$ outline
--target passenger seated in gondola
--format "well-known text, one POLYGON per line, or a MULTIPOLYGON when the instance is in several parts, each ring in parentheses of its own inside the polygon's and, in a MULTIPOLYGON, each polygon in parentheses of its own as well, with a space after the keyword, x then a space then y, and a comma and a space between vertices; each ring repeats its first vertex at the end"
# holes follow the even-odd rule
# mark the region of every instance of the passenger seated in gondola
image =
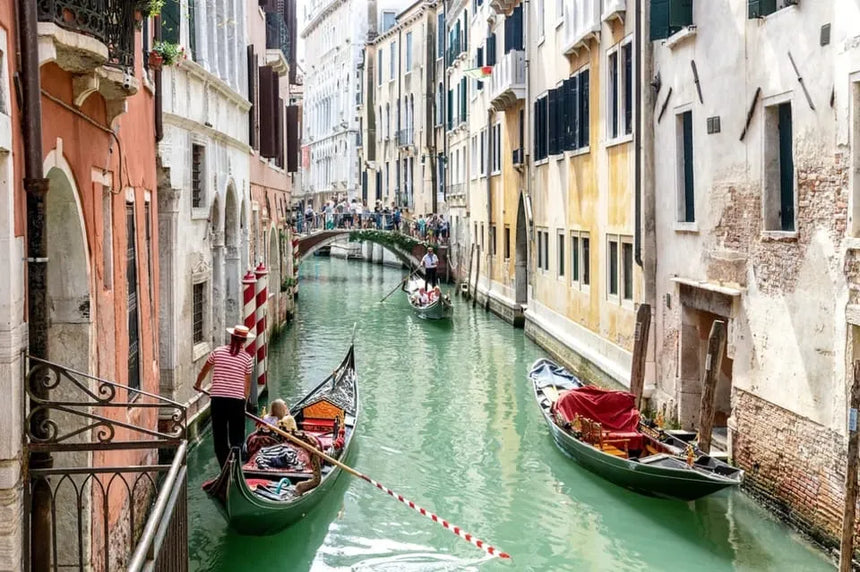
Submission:
POLYGON ((427 293, 423 288, 419 288, 416 294, 413 294, 411 299, 413 303, 422 306, 429 304, 429 298, 427 293))
MULTIPOLYGON (((297 426, 295 420, 289 412, 289 409, 285 401, 281 399, 277 399, 271 402, 271 413, 262 420, 267 424, 275 426, 285 431, 292 432, 297 431, 297 426)), ((260 429, 267 431, 271 431, 264 425, 260 429)))

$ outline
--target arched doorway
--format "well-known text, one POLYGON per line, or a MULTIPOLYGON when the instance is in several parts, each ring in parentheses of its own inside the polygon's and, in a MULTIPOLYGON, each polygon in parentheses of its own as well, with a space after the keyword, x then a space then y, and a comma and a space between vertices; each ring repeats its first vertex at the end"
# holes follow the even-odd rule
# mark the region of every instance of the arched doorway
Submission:
POLYGON ((241 201, 240 228, 240 271, 243 272, 249 269, 249 253, 250 249, 249 226, 249 221, 247 211, 246 201, 241 201))
POLYGON ((518 305, 522 306, 527 303, 528 291, 528 235, 525 206, 525 198, 521 194, 519 202, 516 226, 515 247, 515 300, 518 305))
POLYGON ((225 205, 224 234, 224 243, 226 248, 225 257, 225 277, 224 318, 225 327, 240 323, 240 283, 241 279, 240 238, 240 217, 239 208, 234 187, 230 185, 227 189, 225 205))
MULTIPOLYGON (((53 161, 57 166, 48 168, 49 190, 46 196, 47 263, 48 353, 50 360, 64 367, 88 374, 96 373, 92 340, 93 315, 90 282, 90 259, 82 212, 71 171, 60 157, 53 161)), ((81 555, 86 559, 89 544, 77 545, 78 534, 87 539, 93 531, 93 491, 90 483, 78 486, 58 486, 54 492, 53 505, 56 509, 54 526, 57 534, 57 552, 51 557, 60 563, 70 562, 81 555), (79 505, 80 522, 77 511, 62 510, 79 505)), ((55 410, 51 412, 51 421, 61 428, 61 434, 84 429, 89 421, 77 415, 55 410)), ((90 452, 75 451, 56 456, 54 460, 55 467, 86 467, 91 463, 90 452)), ((80 402, 82 393, 70 383, 58 383, 51 393, 51 399, 57 401, 80 402)), ((69 439, 70 443, 82 442, 90 438, 90 433, 85 431, 69 439)), ((113 196, 106 196, 105 214, 110 215, 113 196)), ((114 373, 110 370, 97 372, 107 377, 114 373)), ((104 271, 110 275, 114 269, 107 264, 104 271)))
POLYGON ((267 264, 269 285, 268 317, 267 319, 269 328, 274 327, 279 321, 279 307, 278 302, 280 297, 281 285, 281 257, 277 229, 271 228, 269 235, 268 258, 267 264))
MULTIPOLYGON (((47 251, 48 255, 47 280, 49 319, 49 355, 52 361, 82 372, 91 373, 90 352, 92 316, 91 307, 88 250, 82 215, 73 183, 61 168, 52 168, 48 173, 50 188, 46 198, 47 251)), ((112 272, 113 268, 106 268, 105 272, 112 272)))
POLYGON ((223 310, 224 288, 224 234, 221 230, 221 217, 219 201, 217 195, 210 210, 209 240, 211 255, 212 280, 211 293, 210 319, 211 329, 210 334, 213 347, 222 344, 225 338, 224 331, 224 314, 223 310))

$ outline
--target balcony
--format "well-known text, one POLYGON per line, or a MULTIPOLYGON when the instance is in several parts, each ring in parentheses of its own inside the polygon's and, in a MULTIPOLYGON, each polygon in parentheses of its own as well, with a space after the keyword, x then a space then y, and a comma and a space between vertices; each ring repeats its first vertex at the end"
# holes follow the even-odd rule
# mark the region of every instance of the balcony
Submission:
POLYGON ((88 73, 103 65, 128 70, 133 69, 134 63, 135 18, 134 3, 124 0, 41 0, 37 2, 40 43, 40 56, 48 50, 47 59, 53 59, 61 68, 74 73, 88 73))
POLYGON ((627 8, 626 4, 626 0, 603 0, 602 21, 610 21, 616 18, 622 18, 626 12, 627 8))
POLYGON ((448 186, 447 196, 452 199, 460 198, 465 196, 465 191, 466 185, 462 183, 456 183, 448 186))
POLYGON ((509 15, 521 2, 521 0, 490 0, 490 6, 497 14, 502 15, 509 15))
POLYGON ((289 69, 287 59, 290 53, 290 44, 289 31, 282 14, 278 12, 266 12, 266 59, 267 65, 271 67, 281 76, 285 76, 289 69))
POLYGON ((413 128, 405 128, 398 130, 397 135, 397 142, 399 147, 408 147, 414 145, 413 128))
POLYGON ((512 50, 505 54, 494 67, 489 82, 491 103, 496 111, 501 111, 510 107, 520 100, 525 98, 526 87, 525 80, 525 52, 517 50, 512 50))
POLYGON ((580 2, 564 4, 564 26, 562 46, 565 54, 571 54, 587 44, 590 39, 598 36, 601 25, 601 0, 584 0, 580 2))

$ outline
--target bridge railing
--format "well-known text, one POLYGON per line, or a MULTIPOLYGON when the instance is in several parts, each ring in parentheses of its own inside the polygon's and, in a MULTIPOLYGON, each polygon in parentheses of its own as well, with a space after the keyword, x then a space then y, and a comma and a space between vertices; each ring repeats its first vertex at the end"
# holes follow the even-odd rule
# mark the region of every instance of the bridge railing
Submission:
POLYGON ((321 214, 315 214, 310 217, 304 217, 296 223, 298 234, 304 236, 328 230, 342 230, 371 229, 398 232, 433 243, 447 244, 449 234, 447 224, 435 223, 425 220, 423 226, 419 219, 399 217, 389 213, 372 213, 352 214, 335 214, 328 216, 321 214))

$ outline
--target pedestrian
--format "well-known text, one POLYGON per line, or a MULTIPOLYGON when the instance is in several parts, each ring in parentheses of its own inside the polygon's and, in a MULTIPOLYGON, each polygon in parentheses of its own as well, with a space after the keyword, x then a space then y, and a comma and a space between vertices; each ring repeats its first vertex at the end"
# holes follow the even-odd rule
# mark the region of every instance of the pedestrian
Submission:
POLYGON ((418 229, 419 237, 423 240, 426 235, 426 222, 424 218, 423 214, 419 215, 418 224, 418 229))
POLYGON ((395 207, 393 215, 394 223, 394 230, 398 232, 400 231, 401 217, 401 213, 400 209, 395 207))
POLYGON ((210 387, 212 432, 215 452, 221 467, 225 464, 230 450, 234 447, 242 447, 245 439, 245 409, 250 390, 251 376, 253 360, 250 354, 242 349, 246 343, 255 338, 243 324, 226 330, 231 336, 229 345, 221 346, 212 351, 198 375, 194 388, 199 392, 206 377, 212 370, 212 382, 210 387))
POLYGON ((421 266, 423 266, 425 270, 425 290, 429 290, 430 286, 435 287, 437 283, 437 274, 438 258, 434 253, 433 247, 429 247, 426 254, 424 256, 421 261, 421 266))

